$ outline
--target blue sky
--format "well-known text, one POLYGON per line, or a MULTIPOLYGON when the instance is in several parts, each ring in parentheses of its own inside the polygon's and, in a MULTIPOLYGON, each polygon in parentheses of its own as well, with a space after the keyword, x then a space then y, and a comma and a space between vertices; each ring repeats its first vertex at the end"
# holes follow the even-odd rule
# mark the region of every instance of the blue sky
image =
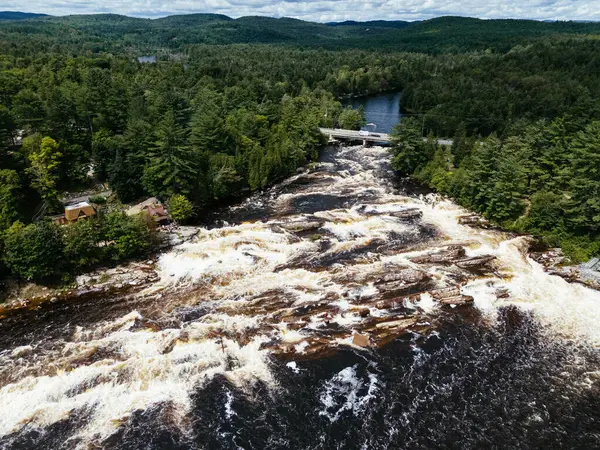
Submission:
POLYGON ((98 13, 114 13, 142 17, 157 17, 175 14, 196 13, 219 13, 234 17, 253 15, 263 15, 277 17, 287 16, 307 20, 325 22, 330 21, 382 19, 391 20, 420 20, 445 15, 456 15, 486 18, 521 18, 547 20, 600 20, 600 0, 389 0, 206 0, 32 0, 0 0, 0 10, 6 10, 47 13, 56 15, 98 13))

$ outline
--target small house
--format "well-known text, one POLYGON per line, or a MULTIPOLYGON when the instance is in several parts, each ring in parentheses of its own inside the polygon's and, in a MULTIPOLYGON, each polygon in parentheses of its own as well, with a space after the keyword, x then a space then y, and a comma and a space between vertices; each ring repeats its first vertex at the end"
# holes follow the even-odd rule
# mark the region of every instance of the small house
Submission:
POLYGON ((92 206, 87 202, 80 202, 75 204, 66 206, 65 209, 65 218, 68 223, 72 223, 84 219, 86 219, 92 216, 96 215, 96 212, 93 206, 92 206))
POLYGON ((130 216, 137 215, 141 213, 145 213, 154 219, 157 223, 162 224, 168 224, 171 220, 163 204, 155 197, 152 197, 136 205, 135 205, 125 212, 130 216))

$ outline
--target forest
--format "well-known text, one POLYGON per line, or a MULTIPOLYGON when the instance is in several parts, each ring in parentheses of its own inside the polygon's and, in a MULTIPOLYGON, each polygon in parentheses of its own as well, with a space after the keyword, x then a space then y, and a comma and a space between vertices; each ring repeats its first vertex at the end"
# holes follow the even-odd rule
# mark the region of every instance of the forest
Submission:
POLYGON ((411 176, 509 228, 538 234, 550 245, 562 245, 574 259, 583 260, 599 251, 600 197, 600 108, 600 25, 588 23, 515 21, 442 18, 418 23, 380 22, 368 25, 371 34, 365 37, 365 23, 317 24, 288 19, 252 18, 231 19, 212 15, 176 16, 154 20, 101 15, 95 16, 44 17, 0 22, 0 242, 3 273, 29 280, 68 279, 70 275, 100 264, 111 264, 150 252, 154 233, 151 224, 109 210, 86 222, 61 228, 38 218, 41 204, 49 214, 60 211, 63 194, 86 189, 92 183, 104 183, 112 189, 120 202, 129 203, 152 195, 172 204, 184 220, 196 220, 212 207, 263 188, 295 172, 297 168, 317 158, 324 141, 318 126, 360 127, 360 112, 342 108, 341 98, 390 91, 401 91, 404 119, 397 129, 394 164, 401 176, 411 176), (436 147, 433 140, 423 141, 423 136, 456 137, 452 150, 436 147), (138 63, 137 55, 157 55, 157 64, 138 63))

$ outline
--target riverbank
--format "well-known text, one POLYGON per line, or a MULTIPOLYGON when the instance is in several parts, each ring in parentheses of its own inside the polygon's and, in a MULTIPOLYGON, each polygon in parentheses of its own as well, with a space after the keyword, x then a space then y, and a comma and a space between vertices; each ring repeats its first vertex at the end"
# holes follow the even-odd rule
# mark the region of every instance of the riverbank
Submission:
POLYGON ((54 303, 95 297, 105 295, 117 295, 132 294, 159 279, 155 266, 156 262, 164 251, 190 241, 203 228, 198 226, 172 226, 158 230, 158 242, 155 252, 147 257, 145 261, 134 261, 109 268, 99 268, 76 277, 75 282, 66 286, 53 287, 12 280, 7 282, 7 291, 6 300, 0 304, 0 319, 21 310, 34 310, 46 303, 54 303))

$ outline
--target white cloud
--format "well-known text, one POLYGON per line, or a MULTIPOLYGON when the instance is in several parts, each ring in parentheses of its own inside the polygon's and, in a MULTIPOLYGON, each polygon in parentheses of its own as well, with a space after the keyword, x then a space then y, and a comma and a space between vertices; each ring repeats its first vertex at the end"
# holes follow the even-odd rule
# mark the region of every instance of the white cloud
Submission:
POLYGON ((21 0, 3 0, 0 9, 47 13, 57 15, 95 13, 104 13, 108 12, 143 17, 156 17, 175 14, 196 13, 219 13, 234 17, 250 15, 265 15, 277 17, 285 16, 314 21, 371 20, 375 19, 398 20, 415 20, 426 19, 443 15, 456 15, 486 18, 518 18, 562 20, 600 20, 600 7, 597 0, 397 0, 247 0, 176 0, 167 2, 163 0, 105 0, 101 2, 84 0, 28 0, 26 7, 21 0))

